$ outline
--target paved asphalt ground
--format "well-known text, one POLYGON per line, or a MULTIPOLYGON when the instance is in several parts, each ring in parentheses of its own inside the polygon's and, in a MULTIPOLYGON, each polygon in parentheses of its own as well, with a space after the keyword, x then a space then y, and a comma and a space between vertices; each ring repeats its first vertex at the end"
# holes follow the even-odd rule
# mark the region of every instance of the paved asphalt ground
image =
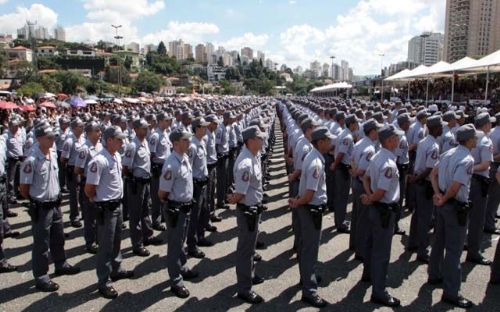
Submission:
MULTIPOLYGON (((48 294, 36 291, 31 270, 31 255, 32 243, 30 221, 25 208, 20 205, 13 208, 20 216, 10 219, 14 230, 22 232, 17 239, 5 239, 4 246, 9 262, 20 267, 20 273, 0 274, 0 311, 170 311, 297 311, 312 311, 316 310, 300 301, 299 272, 295 255, 291 251, 293 241, 291 229, 291 217, 287 204, 288 187, 284 164, 281 135, 277 133, 276 145, 270 166, 270 172, 273 178, 269 188, 269 210, 263 214, 259 239, 266 243, 268 249, 259 251, 263 258, 262 262, 257 264, 257 273, 266 279, 265 283, 255 286, 254 290, 265 298, 266 303, 254 306, 247 304, 236 298, 235 252, 236 248, 236 222, 233 209, 217 211, 224 220, 216 225, 219 231, 208 236, 217 245, 201 249, 207 254, 205 259, 188 259, 188 265, 201 273, 194 281, 185 282, 192 296, 185 300, 175 298, 169 290, 168 275, 166 271, 166 244, 154 247, 150 245, 151 256, 147 258, 132 256, 128 229, 123 232, 122 252, 124 257, 123 268, 135 270, 135 279, 117 281, 114 285, 120 296, 112 301, 101 298, 96 290, 95 257, 84 252, 83 229, 66 228, 71 237, 66 240, 66 251, 70 264, 80 266, 83 272, 75 276, 52 277, 61 286, 58 292, 48 294)), ((348 235, 337 233, 333 225, 332 213, 324 216, 322 240, 317 271, 323 278, 318 294, 331 303, 324 311, 390 311, 369 302, 371 286, 360 281, 363 266, 348 249, 348 235)), ((427 285, 427 266, 415 261, 416 255, 403 251, 408 236, 394 236, 391 260, 389 267, 389 291, 401 300, 404 311, 446 311, 454 309, 439 301, 443 290, 427 285)), ((470 311, 500 311, 500 287, 488 286, 490 268, 463 263, 463 276, 462 293, 477 305, 470 311)), ((487 258, 492 259, 498 238, 485 234, 483 247, 487 258)), ((408 233, 410 217, 406 213, 402 220, 402 226, 408 233)), ((67 226, 69 208, 65 199, 63 210, 67 226)), ((166 242, 165 233, 156 233, 166 242)), ((55 271, 52 264, 49 272, 55 271)))

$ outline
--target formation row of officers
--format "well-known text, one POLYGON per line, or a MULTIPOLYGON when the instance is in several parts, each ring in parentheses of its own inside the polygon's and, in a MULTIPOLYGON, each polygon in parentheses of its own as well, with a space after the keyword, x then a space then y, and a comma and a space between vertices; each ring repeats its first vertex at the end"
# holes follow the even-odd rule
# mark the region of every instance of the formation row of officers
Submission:
MULTIPOLYGON (((254 259, 257 240, 259 217, 263 210, 263 181, 266 175, 267 160, 274 137, 275 108, 271 104, 246 102, 240 105, 238 109, 228 106, 227 111, 218 115, 211 111, 203 118, 199 113, 184 112, 175 119, 160 108, 150 114, 131 112, 126 116, 112 116, 110 125, 91 117, 86 121, 78 117, 71 120, 61 115, 58 130, 44 120, 38 120, 32 130, 23 134, 22 120, 12 118, 4 137, 0 166, 2 176, 13 166, 5 166, 6 161, 14 161, 7 157, 10 145, 24 141, 24 159, 18 157, 19 167, 18 190, 21 196, 30 201, 29 212, 32 222, 33 245, 32 262, 36 288, 45 292, 57 291, 60 286, 49 277, 49 249, 55 266, 55 275, 72 275, 80 273, 80 269, 68 264, 64 249, 64 233, 61 207, 61 171, 66 170, 64 176, 70 196, 70 222, 73 227, 81 227, 80 210, 83 217, 84 236, 87 252, 96 254, 97 289, 103 297, 113 299, 118 295, 111 282, 132 277, 134 273, 122 268, 121 239, 124 217, 129 219, 133 254, 142 257, 149 256, 148 245, 158 245, 163 242, 154 235, 154 230, 166 230, 161 221, 166 222, 167 240, 167 269, 170 279, 172 292, 183 299, 190 295, 183 280, 195 278, 198 274, 187 266, 184 246, 187 241, 187 254, 197 258, 206 256, 198 247, 213 245, 204 236, 206 231, 217 231, 211 223, 222 220, 215 215, 215 208, 229 208, 228 204, 235 204, 238 227, 238 260, 236 266, 238 281, 238 297, 253 303, 263 299, 251 291, 252 284, 262 283, 263 279, 254 274, 254 259)), ((16 271, 16 267, 9 264, 1 247, 0 260, 0 273, 16 271)), ((2 201, 3 205, 15 202, 15 197, 2 201)))
MULTIPOLYGON (((467 261, 482 265, 491 265, 492 261, 485 258, 480 251, 483 233, 500 234, 494 224, 499 203, 500 126, 491 131, 496 119, 485 112, 475 116, 473 124, 463 124, 466 114, 449 112, 430 115, 423 106, 412 112, 400 107, 383 114, 379 107, 363 107, 326 108, 306 100, 300 105, 290 103, 280 104, 290 185, 290 207, 295 208, 292 212, 292 224, 295 236, 294 247, 297 251, 303 286, 303 300, 321 308, 327 304, 317 293, 318 277, 314 272, 314 266, 317 261, 321 232, 321 214, 326 210, 333 210, 335 223, 338 232, 350 234, 349 249, 355 251, 355 258, 364 262, 362 281, 372 283, 372 302, 392 307, 400 306, 400 300, 390 295, 386 289, 392 238, 394 234, 406 234, 398 225, 404 198, 409 209, 413 211, 407 250, 417 253, 417 260, 428 265, 429 284, 443 286, 442 301, 464 308, 469 308, 474 304, 460 294, 461 277, 460 260, 463 249, 467 250, 467 261), (346 210, 351 189, 353 204, 350 227, 346 219, 346 210), (431 249, 429 231, 433 226, 435 238, 431 249)), ((491 284, 500 284, 500 250, 498 246, 491 272, 491 284)))

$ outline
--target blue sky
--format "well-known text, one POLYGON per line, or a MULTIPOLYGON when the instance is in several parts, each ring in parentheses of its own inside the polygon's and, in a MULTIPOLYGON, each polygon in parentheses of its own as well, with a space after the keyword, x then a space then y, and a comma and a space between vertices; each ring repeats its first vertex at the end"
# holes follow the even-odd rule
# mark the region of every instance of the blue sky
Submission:
POLYGON ((373 74, 379 72, 380 64, 379 53, 385 53, 384 64, 406 60, 408 39, 425 31, 444 31, 445 0, 307 0, 162 0, 54 0, 38 1, 0 0, 0 33, 14 33, 27 19, 34 20, 50 29, 60 24, 67 29, 67 40, 89 42, 95 42, 100 39, 111 40, 115 33, 110 24, 122 24, 120 31, 125 43, 133 41, 144 44, 181 39, 194 45, 207 42, 223 46, 228 50, 239 49, 245 46, 265 52, 267 57, 280 64, 284 63, 293 68, 299 65, 305 68, 314 60, 330 64, 330 56, 335 54, 337 63, 344 58, 354 69, 355 74, 373 74))

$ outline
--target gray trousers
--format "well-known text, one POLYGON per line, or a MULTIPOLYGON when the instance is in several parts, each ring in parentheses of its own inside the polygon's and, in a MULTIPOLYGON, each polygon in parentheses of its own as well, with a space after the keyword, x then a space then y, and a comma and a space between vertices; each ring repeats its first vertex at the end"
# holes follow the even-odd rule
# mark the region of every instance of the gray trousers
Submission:
POLYGON ((500 281, 500 245, 498 242, 497 245, 493 262, 491 266, 491 272, 490 279, 491 281, 496 282, 500 281))
POLYGON ((36 284, 45 284, 49 282, 50 278, 48 273, 49 263, 49 250, 56 268, 61 268, 67 266, 66 257, 64 246, 65 242, 63 228, 62 213, 60 207, 56 207, 49 209, 45 209, 37 208, 38 221, 32 223, 33 244, 32 257, 32 269, 36 284))
POLYGON ((366 251, 370 225, 369 212, 369 207, 362 204, 360 196, 365 193, 362 183, 358 180, 353 182, 353 190, 354 202, 357 202, 356 207, 356 213, 353 212, 353 218, 357 222, 351 221, 351 241, 352 239, 352 234, 354 231, 355 235, 354 240, 355 256, 359 258, 364 258, 366 251))
POLYGON ((96 272, 98 280, 98 288, 104 288, 111 285, 111 281, 110 277, 114 274, 120 272, 122 259, 121 250, 122 213, 121 207, 114 210, 104 209, 103 214, 103 224, 98 224, 99 242, 99 246, 97 255, 96 272))
POLYGON ((429 233, 433 212, 433 204, 432 199, 426 199, 426 184, 422 183, 418 183, 414 185, 416 197, 416 206, 412 215, 408 246, 417 247, 417 255, 425 258, 429 256, 430 248, 430 237, 429 233))
POLYGON ((123 181, 123 189, 126 190, 123 195, 122 202, 122 220, 127 221, 125 220, 129 220, 129 208, 128 210, 129 204, 129 190, 128 192, 129 186, 129 182, 128 178, 124 178, 123 181))
POLYGON ((381 222, 381 217, 379 211, 373 206, 369 206, 370 232, 369 234, 366 252, 364 259, 364 269, 363 276, 370 276, 372 284, 372 296, 380 299, 384 299, 388 297, 388 293, 386 289, 387 283, 388 266, 390 259, 392 240, 394 232, 395 218, 395 214, 391 212, 391 217, 388 228, 383 228, 381 222))
POLYGON ((495 230, 496 226, 495 221, 496 221, 496 217, 500 203, 500 185, 497 180, 496 177, 497 170, 490 170, 490 177, 492 181, 489 188, 487 204, 485 218, 484 230, 495 230))
POLYGON ((244 210, 240 208, 236 208, 236 214, 238 234, 236 267, 237 283, 237 287, 238 293, 248 293, 252 287, 252 279, 255 275, 255 267, 253 257, 255 252, 255 248, 257 240, 257 236, 259 228, 260 215, 256 220, 254 231, 249 231, 247 219, 244 214, 244 210))
POLYGON ((0 196, 0 205, 2 205, 2 207, 0 207, 0 267, 5 267, 8 263, 6 258, 5 255, 3 247, 3 240, 4 236, 3 225, 4 222, 3 217, 3 198, 5 195, 4 193, 5 189, 2 183, 1 185, 2 191, 1 189, 2 194, 0 196))
POLYGON ((349 194, 351 187, 351 178, 350 174, 343 169, 339 167, 334 171, 335 185, 335 192, 334 203, 335 213, 334 217, 335 221, 335 224, 337 227, 345 223, 346 214, 348 202, 349 194))
POLYGON ((206 204, 209 214, 204 220, 205 222, 205 226, 207 226, 211 224, 210 219, 210 215, 214 214, 215 212, 215 196, 217 180, 217 171, 215 166, 214 168, 208 169, 208 176, 209 178, 208 183, 206 189, 206 204))
POLYGON ((302 294, 306 297, 310 297, 317 293, 317 281, 315 272, 315 268, 317 263, 320 243, 321 235, 321 229, 316 229, 311 213, 306 207, 303 206, 295 209, 298 213, 300 221, 301 231, 303 233, 298 250, 299 260, 299 269, 302 282, 302 294))
POLYGON ((330 166, 334 161, 334 156, 328 153, 327 153, 323 155, 325 159, 325 171, 326 175, 327 195, 327 206, 331 212, 332 211, 333 211, 335 204, 334 206, 335 200, 335 184, 334 171, 330 170, 330 166))
POLYGON ((71 167, 67 173, 67 185, 69 193, 70 220, 71 222, 79 220, 79 216, 80 212, 79 206, 83 207, 82 199, 78 191, 79 186, 78 181, 78 176, 74 174, 73 167, 71 167))
POLYGON ((400 175, 399 179, 400 193, 400 197, 399 204, 400 208, 398 212, 396 214, 396 221, 395 219, 396 228, 399 228, 398 222, 400 221, 401 217, 402 210, 404 198, 406 197, 407 193, 407 179, 408 169, 401 167, 403 166, 398 164, 398 170, 400 175))
POLYGON ((18 188, 19 186, 19 170, 21 162, 22 161, 11 159, 7 159, 6 162, 8 164, 7 173, 7 195, 9 200, 17 199, 16 198, 16 197, 19 192, 18 188))
POLYGON ((466 233, 466 226, 460 226, 458 222, 456 210, 452 204, 447 203, 437 209, 437 219, 435 231, 435 237, 430 256, 428 270, 429 279, 433 281, 443 277, 443 295, 451 299, 458 298, 462 278, 461 271, 461 264, 460 259, 462 254, 466 233))
POLYGON ((147 240, 153 237, 154 233, 152 227, 152 223, 149 214, 148 202, 150 194, 150 190, 149 183, 145 183, 137 182, 134 190, 132 189, 133 183, 128 183, 129 199, 130 235, 131 239, 133 251, 144 247, 144 240, 147 240))
POLYGON ((206 194, 206 185, 201 185, 195 183, 194 186, 193 196, 194 202, 193 208, 191 212, 187 235, 187 243, 188 251, 194 251, 198 250, 197 244, 199 239, 204 237, 205 219, 208 214, 208 208, 204 199, 206 194))
MULTIPOLYGON (((292 217, 292 228, 294 235, 294 242, 293 246, 298 252, 298 248, 300 244, 301 236, 301 229, 300 220, 298 212, 298 209, 291 209, 292 217)), ((294 180, 294 181, 290 183, 290 198, 295 198, 298 194, 300 181, 298 180, 294 180)), ((300 257, 299 253, 297 253, 298 257, 300 257)))
POLYGON ((357 231, 357 227, 358 217, 362 210, 362 205, 361 201, 360 196, 365 193, 363 185, 361 181, 357 178, 353 177, 352 180, 352 186, 353 200, 351 218, 351 225, 349 241, 349 249, 355 250, 358 240, 356 239, 357 231))
MULTIPOLYGON (((217 167, 217 206, 222 206, 226 202, 226 198, 227 192, 226 183, 228 167, 228 158, 226 157, 218 160, 217 167)), ((230 168, 231 171, 234 168, 230 168)))
POLYGON ((66 170, 67 170, 65 165, 60 161, 61 155, 61 151, 57 151, 57 161, 59 170, 58 172, 59 184, 61 189, 65 187, 66 187, 66 174, 67 176, 66 170))
POLYGON ((481 193, 481 182, 473 177, 471 181, 470 192, 469 198, 472 202, 473 207, 469 212, 469 221, 467 239, 468 251, 467 258, 477 259, 483 257, 480 252, 482 241, 484 226, 487 197, 483 197, 481 193))
POLYGON ((190 220, 190 213, 187 214, 181 211, 178 214, 176 226, 173 228, 170 218, 167 205, 165 204, 163 209, 166 220, 167 230, 167 269, 170 279, 171 286, 176 286, 180 287, 184 286, 182 274, 189 272, 189 268, 187 265, 186 255, 183 249, 184 244, 186 240, 187 232, 190 220))
POLYGON ((152 224, 156 226, 161 224, 162 218, 161 209, 162 211, 162 204, 158 196, 159 184, 159 183, 161 176, 157 177, 153 175, 151 178, 150 190, 151 196, 151 203, 152 201, 151 210, 151 214, 152 224))
POLYGON ((83 206, 82 213, 84 224, 84 237, 86 246, 89 247, 93 245, 93 244, 97 242, 97 232, 96 215, 95 208, 94 204, 89 201, 87 197, 84 193, 84 187, 80 187, 80 197, 84 203, 83 206))

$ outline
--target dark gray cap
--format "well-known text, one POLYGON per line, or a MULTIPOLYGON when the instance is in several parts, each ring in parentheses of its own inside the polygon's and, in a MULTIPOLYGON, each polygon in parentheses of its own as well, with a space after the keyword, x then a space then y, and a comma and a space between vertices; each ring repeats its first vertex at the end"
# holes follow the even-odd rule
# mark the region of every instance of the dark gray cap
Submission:
POLYGON ((334 139, 334 138, 333 134, 329 131, 329 129, 323 126, 317 128, 312 131, 311 136, 312 141, 316 141, 322 139, 328 138, 329 139, 334 139))
POLYGON ((263 121, 262 119, 258 118, 256 119, 254 119, 250 121, 249 126, 258 126, 260 128, 266 128, 267 126, 263 121))
POLYGON ((50 138, 54 138, 57 136, 57 132, 51 127, 50 126, 46 126, 44 127, 39 127, 35 129, 35 135, 38 139, 38 137, 46 136, 50 138))
POLYGON ((59 119, 59 124, 68 124, 70 123, 70 119, 66 116, 61 116, 59 119))
POLYGON ((337 112, 336 116, 335 117, 336 120, 338 121, 342 119, 345 119, 346 118, 345 113, 346 112, 337 112))
POLYGON ((427 119, 427 126, 429 127, 442 126, 447 124, 443 122, 441 116, 437 115, 433 115, 427 119))
POLYGON ((149 122, 155 121, 156 123, 157 119, 157 118, 155 114, 150 114, 146 116, 146 121, 149 122))
POLYGON ((489 117, 491 116, 487 113, 480 113, 474 118, 474 122, 475 126, 480 127, 482 127, 491 122, 492 123, 496 122, 496 119, 493 117, 489 117))
POLYGON ((83 127, 85 124, 81 119, 77 118, 75 119, 71 122, 71 126, 72 128, 79 127, 83 127))
POLYGON ((126 138, 127 136, 121 129, 120 127, 116 126, 112 126, 105 129, 102 135, 105 142, 108 138, 117 138, 122 140, 126 138))
POLYGON ((359 121, 357 117, 355 115, 351 114, 352 115, 348 115, 345 120, 345 123, 348 127, 351 124, 359 121))
POLYGON ((160 113, 156 115, 156 117, 158 121, 165 120, 172 120, 173 118, 173 117, 165 113, 160 113))
POLYGON ((397 121, 400 126, 406 122, 410 122, 411 120, 411 119, 408 113, 403 113, 405 114, 402 114, 397 117, 397 121))
POLYGON ((137 119, 133 121, 133 128, 135 129, 139 128, 148 129, 149 125, 144 119, 137 119))
POLYGON ((96 122, 92 121, 92 122, 87 123, 84 128, 85 132, 88 132, 96 130, 101 130, 101 125, 96 122))
POLYGON ((257 137, 264 138, 266 137, 266 134, 260 130, 260 129, 257 125, 253 125, 246 128, 242 131, 242 136, 244 141, 246 141, 248 139, 257 137))
POLYGON ((199 117, 199 118, 195 118, 192 123, 192 127, 196 127, 200 126, 205 127, 209 125, 211 123, 204 120, 206 119, 199 117))
POLYGON ((305 133, 307 129, 308 129, 314 126, 320 126, 321 124, 317 121, 314 120, 310 118, 307 118, 303 120, 300 125, 301 130, 305 133))
POLYGON ((467 118, 470 116, 464 113, 464 112, 459 110, 459 111, 454 112, 457 113, 455 114, 461 117, 459 118, 467 118))
POLYGON ((220 121, 216 115, 212 114, 207 116, 206 115, 205 119, 207 122, 211 122, 212 124, 212 122, 218 124, 220 121))
POLYGON ((432 116, 424 109, 420 110, 416 115, 417 119, 419 119, 419 120, 427 117, 432 116))
POLYGON ((382 127, 383 126, 376 121, 377 120, 371 119, 367 121, 363 124, 363 131, 369 131, 378 129, 382 127))
POLYGON ((381 113, 383 112, 377 112, 373 114, 372 118, 376 120, 383 120, 384 118, 383 114, 381 113))
POLYGON ((223 113, 223 118, 226 118, 224 119, 229 118, 234 119, 235 117, 232 111, 227 111, 223 113))
POLYGON ((442 117, 443 119, 443 121, 448 122, 452 120, 460 119, 460 116, 457 116, 454 111, 448 111, 444 113, 442 117))
POLYGON ((192 135, 189 132, 181 130, 182 129, 176 129, 170 133, 169 138, 171 142, 178 141, 182 139, 191 139, 192 135))
POLYGON ((457 131, 456 136, 457 134, 457 141, 464 141, 477 136, 476 129, 473 124, 468 124, 461 126, 457 131))
POLYGON ((12 118, 8 123, 9 126, 19 126, 20 124, 20 120, 17 118, 12 118))
POLYGON ((383 141, 389 138, 394 135, 400 135, 404 134, 404 132, 397 129, 391 124, 392 125, 387 125, 379 129, 379 140, 382 141, 383 141))
POLYGON ((193 116, 190 111, 186 111, 188 112, 183 112, 181 115, 181 119, 193 119, 193 116))

